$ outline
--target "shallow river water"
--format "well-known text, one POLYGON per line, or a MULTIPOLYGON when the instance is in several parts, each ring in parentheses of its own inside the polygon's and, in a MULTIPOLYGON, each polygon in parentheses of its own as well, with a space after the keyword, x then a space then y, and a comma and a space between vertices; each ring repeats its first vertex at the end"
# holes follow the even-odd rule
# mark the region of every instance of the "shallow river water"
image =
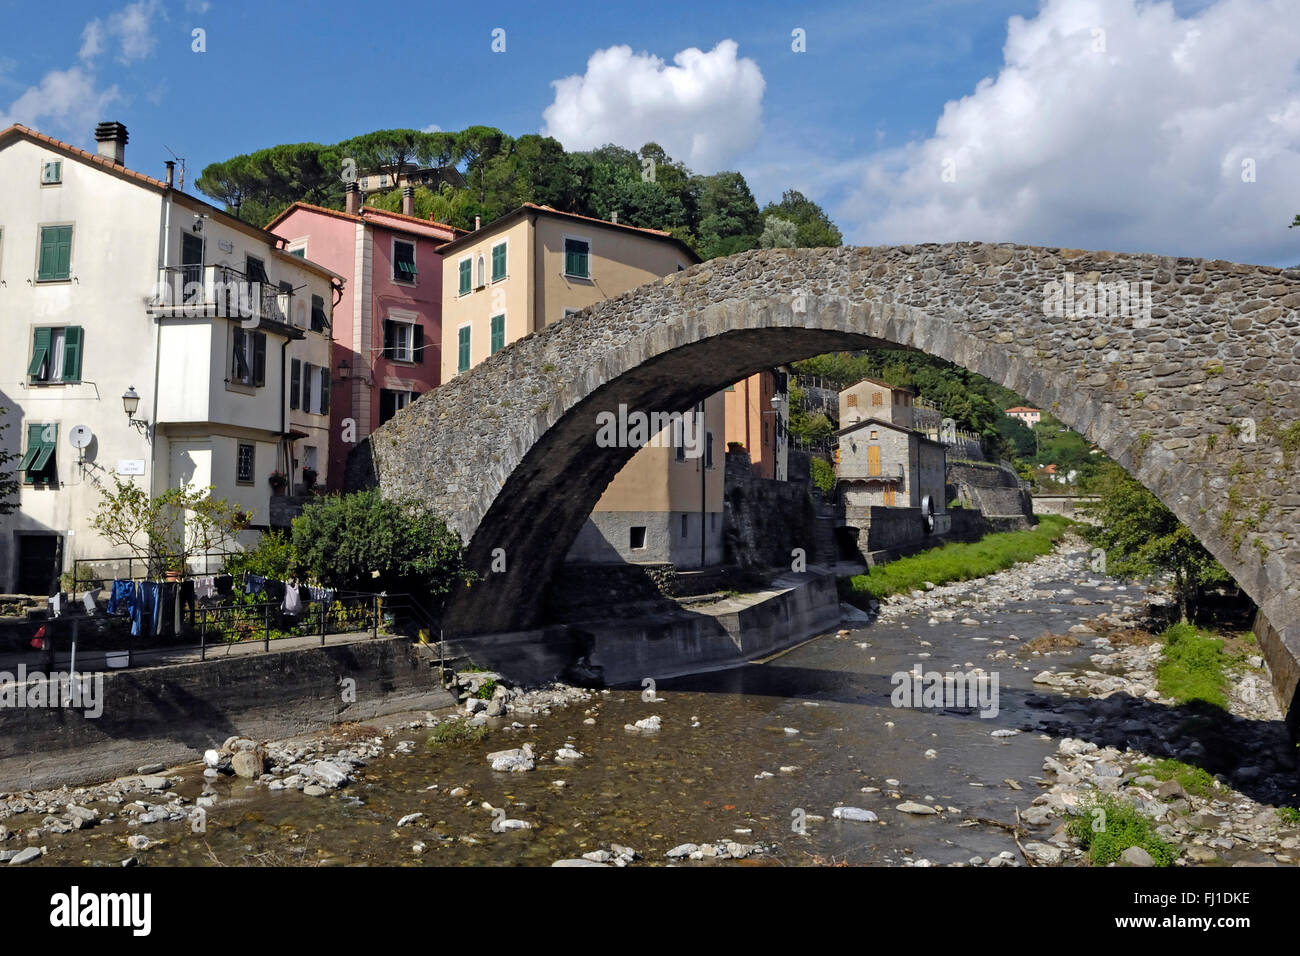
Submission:
MULTIPOLYGON (((765 662, 657 683, 661 702, 646 702, 639 687, 594 694, 593 700, 534 717, 537 727, 512 731, 509 716, 489 722, 494 730, 485 741, 433 749, 424 745, 429 730, 400 730, 350 784, 322 798, 291 790, 272 791, 234 776, 217 779, 203 834, 178 821, 132 827, 120 820, 44 839, 49 853, 36 864, 116 865, 133 854, 143 865, 268 864, 386 865, 509 864, 545 865, 617 843, 634 848, 648 864, 665 863, 665 852, 678 844, 726 841, 762 845, 770 850, 726 865, 797 865, 818 862, 897 864, 923 858, 937 865, 1016 850, 1010 833, 988 824, 960 825, 977 817, 1011 823, 1038 793, 1043 760, 1058 744, 1032 729, 1041 714, 1025 703, 1044 660, 989 661, 991 651, 1014 651, 1025 641, 1144 599, 1140 589, 1098 579, 1084 570, 1085 553, 1076 552, 1065 575, 1033 582, 1054 596, 971 612, 980 624, 928 623, 926 612, 864 626, 847 636, 824 635, 765 662), (919 663, 928 671, 997 670, 1000 712, 989 720, 974 711, 891 707, 891 675, 919 663), (527 773, 493 773, 483 755, 528 742, 548 757, 568 741, 586 756, 565 766, 549 758, 527 773), (530 823, 531 829, 495 832, 484 801, 530 823), (838 804, 873 810, 881 823, 832 819, 838 804), (902 800, 944 806, 943 814, 916 817, 894 809, 902 800), (655 713, 663 720, 658 733, 629 733, 623 726, 655 713), (141 832, 161 843, 134 855, 124 840, 141 832), (397 820, 411 813, 425 814, 416 824, 398 828, 397 820), (392 752, 401 739, 416 742, 409 753, 392 752), (1016 736, 990 736, 999 729, 1024 730, 1016 736)), ((180 767, 178 791, 193 800, 203 788, 202 766, 180 767)), ((1092 649, 1085 645, 1051 657, 1054 665, 1084 662, 1092 649)))

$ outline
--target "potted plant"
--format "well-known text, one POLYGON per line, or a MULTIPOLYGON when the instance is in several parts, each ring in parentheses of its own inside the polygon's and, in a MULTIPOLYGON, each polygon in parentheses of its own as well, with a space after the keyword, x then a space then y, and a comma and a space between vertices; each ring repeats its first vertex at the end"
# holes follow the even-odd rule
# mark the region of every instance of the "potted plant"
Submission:
POLYGON ((276 469, 269 476, 269 482, 273 490, 276 494, 280 494, 287 486, 288 480, 284 473, 276 469))

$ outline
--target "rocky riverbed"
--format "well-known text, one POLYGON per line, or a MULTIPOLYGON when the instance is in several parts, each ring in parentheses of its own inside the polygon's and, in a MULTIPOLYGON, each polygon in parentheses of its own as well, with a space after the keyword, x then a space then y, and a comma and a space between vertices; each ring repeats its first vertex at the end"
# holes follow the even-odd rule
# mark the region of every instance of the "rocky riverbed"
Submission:
MULTIPOLYGON (((979 581, 930 588, 886 601, 868 616, 766 663, 660 682, 652 689, 515 688, 488 671, 460 673, 461 706, 453 713, 404 715, 278 743, 229 738, 210 748, 203 762, 175 768, 145 766, 132 776, 96 786, 0 795, 0 858, 11 865, 398 864, 510 864, 584 866, 854 863, 915 866, 1081 865, 1086 857, 1068 827, 1100 795, 1130 803, 1176 851, 1176 865, 1289 864, 1299 860, 1294 757, 1259 659, 1247 653, 1232 676, 1229 713, 1217 717, 1161 699, 1153 678, 1160 645, 1150 632, 1149 602, 1160 597, 1089 572, 1083 543, 1068 539, 1055 553, 979 581), (894 707, 896 677, 917 668, 1000 678, 997 714, 985 718, 972 706, 894 707)), ((1132 852, 1124 863, 1151 863, 1132 852)))

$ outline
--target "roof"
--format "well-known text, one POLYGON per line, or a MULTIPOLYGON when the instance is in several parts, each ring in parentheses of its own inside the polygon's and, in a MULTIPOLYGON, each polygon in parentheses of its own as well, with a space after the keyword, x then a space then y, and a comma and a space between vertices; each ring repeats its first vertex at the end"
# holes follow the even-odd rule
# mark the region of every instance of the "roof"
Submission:
POLYGON ((450 242, 442 248, 444 252, 458 249, 531 213, 540 214, 571 221, 586 222, 617 230, 640 234, 645 237, 668 242, 675 245, 688 256, 692 263, 698 263, 702 261, 698 254, 684 242, 665 230, 638 227, 559 210, 549 206, 527 202, 493 221, 450 242))
POLYGON ((466 231, 450 225, 432 220, 426 220, 369 206, 363 206, 359 215, 340 210, 320 206, 299 201, 292 204, 267 224, 266 229, 270 231, 280 224, 292 213, 299 210, 321 214, 350 221, 382 225, 386 228, 432 238, 444 238, 431 235, 432 230, 439 229, 447 230, 454 238, 457 233, 465 235, 466 231), (382 219, 393 219, 397 222, 383 222, 382 219), (417 230, 415 226, 425 227, 417 230))
POLYGON ((922 441, 946 447, 945 443, 930 438, 922 432, 877 418, 869 418, 845 427, 835 432, 835 436, 842 436, 868 425, 874 425, 887 428, 913 436, 922 441))
POLYGON ((1005 409, 1005 413, 1009 414, 1013 413, 1022 412, 1041 413, 1041 409, 1024 406, 1017 406, 1011 408, 1005 409))
POLYGON ((841 390, 841 392, 845 392, 850 391, 860 385, 868 383, 880 386, 893 391, 903 391, 914 394, 915 390, 910 386, 895 386, 883 381, 868 378, 864 378, 853 385, 841 390))
MULTIPOLYGON (((276 236, 267 229, 258 228, 203 200, 169 186, 165 182, 128 168, 96 153, 89 152, 20 124, 14 124, 0 131, 0 149, 11 139, 21 137, 47 146, 73 158, 100 168, 106 172, 172 196, 173 200, 183 205, 208 211, 209 216, 217 216, 223 223, 266 241, 274 254, 281 252, 275 248, 276 236)), ((345 278, 323 266, 301 257, 294 257, 295 262, 310 270, 332 278, 345 278)))

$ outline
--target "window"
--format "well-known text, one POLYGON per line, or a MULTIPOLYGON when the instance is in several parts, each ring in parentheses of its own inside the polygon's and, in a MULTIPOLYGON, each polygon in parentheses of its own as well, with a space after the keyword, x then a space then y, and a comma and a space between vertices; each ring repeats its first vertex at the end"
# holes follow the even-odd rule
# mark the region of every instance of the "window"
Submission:
POLYGON ((252 443, 239 442, 237 446, 236 467, 236 480, 238 484, 252 484, 254 480, 255 452, 256 445, 252 443))
POLYGON ((311 318, 310 327, 312 331, 321 332, 330 327, 330 323, 325 310, 324 298, 317 295, 312 295, 311 300, 311 318))
POLYGON ((646 531, 646 527, 642 526, 634 526, 630 528, 629 546, 631 550, 641 550, 645 548, 646 531))
POLYGON ((878 391, 872 393, 872 400, 871 404, 874 406, 883 406, 883 400, 882 393, 878 391))
POLYGON ((37 328, 33 330, 32 352, 28 372, 30 383, 37 384, 75 383, 80 381, 83 329, 75 326, 56 328, 37 328))
POLYGON ((472 270, 472 264, 470 258, 461 259, 458 265, 459 273, 459 288, 458 295, 464 295, 470 293, 472 280, 471 276, 472 270))
POLYGON ((878 439, 878 430, 871 430, 869 435, 869 439, 873 441, 878 439))
POLYGON ((714 469, 714 435, 711 431, 706 433, 705 456, 705 469, 714 469))
POLYGON ((41 185, 51 185, 60 184, 62 180, 61 173, 61 161, 46 161, 42 165, 41 185))
POLYGON ((847 398, 846 406, 851 407, 858 407, 858 396, 855 394, 850 394, 847 398))
POLYGON ((415 256, 416 248, 414 243, 397 240, 393 242, 393 258, 394 264, 393 279, 405 282, 415 282, 417 274, 415 256))
POLYGON ((384 321, 384 358, 395 361, 419 363, 423 361, 423 329, 421 325, 399 320, 389 319, 384 321))
POLYGON ((289 254, 302 258, 306 258, 306 247, 305 246, 289 249, 289 254))
POLYGON ((265 370, 266 338, 265 333, 246 330, 234 325, 230 382, 261 388, 265 383, 265 370))
POLYGON ((590 278, 589 261, 589 255, 590 243, 583 240, 565 238, 565 272, 567 276, 581 278, 590 278))
POLYGON ((248 281, 255 283, 270 284, 270 282, 262 260, 251 256, 246 256, 246 265, 245 274, 248 281))
POLYGON ((470 365, 470 355, 471 329, 469 325, 458 328, 458 372, 463 372, 469 369, 470 365))
POLYGON ((399 411, 409 406, 418 397, 420 393, 404 390, 380 389, 380 402, 379 421, 381 425, 392 418, 399 411))
POLYGON ((492 281, 495 282, 506 278, 507 272, 507 243, 504 241, 492 247, 492 281))
POLYGON ((476 287, 481 288, 486 285, 485 272, 485 257, 480 253, 477 259, 477 278, 476 287))
POLYGON ((491 317, 491 354, 493 354, 505 346, 505 315, 501 314, 491 317))
POLYGON ((688 514, 681 514, 681 536, 684 540, 688 535, 688 514))
POLYGON ((37 281, 58 281, 70 279, 70 253, 73 229, 72 225, 41 227, 39 231, 39 256, 37 281))
POLYGON ((55 454, 57 446, 58 428, 57 424, 29 424, 27 431, 27 449, 21 460, 19 469, 23 474, 23 483, 28 484, 51 484, 57 479, 55 454))
POLYGON ((329 369, 293 359, 291 365, 290 408, 299 409, 309 414, 329 414, 330 386, 329 369))

